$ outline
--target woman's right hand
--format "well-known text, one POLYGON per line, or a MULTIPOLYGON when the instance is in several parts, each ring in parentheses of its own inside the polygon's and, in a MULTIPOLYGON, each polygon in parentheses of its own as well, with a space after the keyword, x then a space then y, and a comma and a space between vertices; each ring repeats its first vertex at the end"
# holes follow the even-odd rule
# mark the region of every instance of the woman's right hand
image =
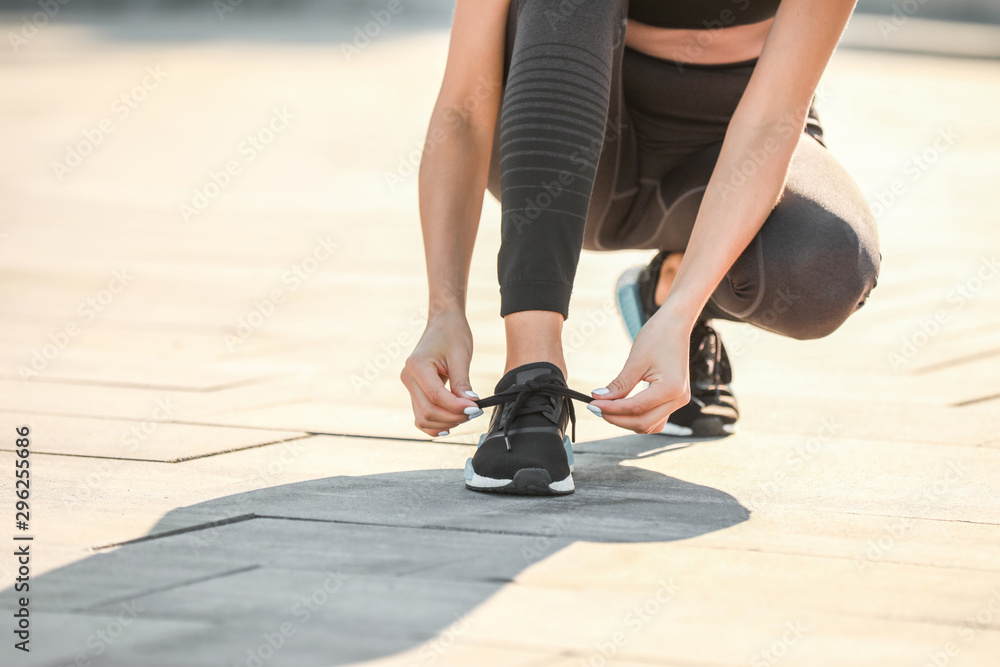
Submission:
POLYGON ((472 391, 469 374, 473 345, 471 330, 464 315, 459 313, 446 313, 433 316, 413 351, 406 361, 400 377, 410 394, 416 427, 432 437, 445 436, 450 429, 484 413, 471 399, 479 397, 472 391))

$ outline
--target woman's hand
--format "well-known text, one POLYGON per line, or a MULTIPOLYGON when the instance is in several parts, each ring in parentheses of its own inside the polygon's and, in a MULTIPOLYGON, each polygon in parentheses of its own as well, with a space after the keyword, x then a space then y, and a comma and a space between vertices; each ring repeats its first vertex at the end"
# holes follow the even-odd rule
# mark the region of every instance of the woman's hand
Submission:
POLYGON ((400 377, 410 394, 417 428, 434 437, 445 435, 452 428, 483 413, 471 398, 477 398, 468 379, 473 347, 471 330, 464 315, 456 312, 435 315, 430 319, 420 340, 406 361, 400 377), (447 380, 450 390, 444 386, 447 380))
POLYGON ((642 328, 635 340, 623 369, 608 386, 591 392, 596 399, 588 405, 588 409, 597 408, 604 419, 613 424, 640 434, 657 433, 662 430, 670 414, 687 404, 690 399, 689 360, 690 337, 693 325, 684 318, 672 316, 662 308, 642 328), (630 398, 625 398, 641 380, 649 382, 649 387, 630 398))

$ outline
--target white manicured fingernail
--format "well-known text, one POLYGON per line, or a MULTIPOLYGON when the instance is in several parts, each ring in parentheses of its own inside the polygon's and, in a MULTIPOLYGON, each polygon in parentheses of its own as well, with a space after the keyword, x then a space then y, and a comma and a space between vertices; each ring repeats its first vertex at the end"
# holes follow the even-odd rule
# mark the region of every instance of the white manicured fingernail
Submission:
POLYGON ((446 430, 438 433, 438 437, 444 437, 449 435, 451 433, 447 430, 446 430))
POLYGON ((586 406, 588 410, 595 414, 599 417, 603 416, 601 411, 598 407, 591 404, 589 404, 586 406))
POLYGON ((481 410, 477 412, 471 413, 466 421, 470 421, 484 414, 485 413, 481 410))
POLYGON ((464 413, 468 415, 477 415, 482 414, 482 410, 476 406, 469 406, 464 409, 464 413))
POLYGON ((606 395, 610 393, 610 389, 606 388, 597 388, 599 389, 595 389, 590 393, 597 395, 606 395))
POLYGON ((466 396, 467 396, 474 399, 480 399, 479 395, 478 395, 474 392, 470 390, 468 390, 464 392, 466 396))

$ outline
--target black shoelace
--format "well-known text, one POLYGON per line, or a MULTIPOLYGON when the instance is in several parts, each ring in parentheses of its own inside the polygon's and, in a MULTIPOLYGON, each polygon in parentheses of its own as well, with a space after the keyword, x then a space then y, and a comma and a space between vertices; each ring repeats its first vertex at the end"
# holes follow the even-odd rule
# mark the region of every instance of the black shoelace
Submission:
POLYGON ((567 399, 573 399, 588 403, 592 401, 592 397, 568 388, 559 376, 552 374, 544 374, 528 380, 522 384, 515 384, 503 391, 474 402, 481 408, 503 405, 499 424, 502 428, 507 450, 511 450, 509 435, 510 424, 519 416, 536 413, 541 413, 557 424, 559 420, 559 402, 565 399, 572 430, 571 440, 575 442, 575 429, 576 417, 572 401, 567 399), (534 395, 546 396, 550 401, 530 406, 526 406, 527 399, 534 395))

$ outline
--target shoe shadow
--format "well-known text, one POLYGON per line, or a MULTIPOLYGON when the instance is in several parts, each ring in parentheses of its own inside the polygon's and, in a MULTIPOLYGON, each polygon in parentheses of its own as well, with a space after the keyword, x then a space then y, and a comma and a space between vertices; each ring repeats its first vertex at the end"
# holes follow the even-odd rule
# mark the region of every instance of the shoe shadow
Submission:
MULTIPOLYGON (((680 439, 651 436, 629 436, 577 445, 575 494, 553 498, 519 497, 474 493, 464 489, 461 469, 433 469, 351 477, 342 476, 272 487, 216 499, 167 513, 144 538, 100 550, 94 555, 31 581, 32 653, 12 652, 16 665, 62 666, 73 664, 147 666, 203 665, 324 667, 406 654, 399 664, 430 664, 437 656, 426 642, 458 637, 468 628, 464 618, 530 566, 577 542, 666 542, 699 536, 746 521, 750 512, 728 493, 621 463, 695 444, 680 439)), ((0 608, 16 608, 14 591, 0 592, 0 608)))

